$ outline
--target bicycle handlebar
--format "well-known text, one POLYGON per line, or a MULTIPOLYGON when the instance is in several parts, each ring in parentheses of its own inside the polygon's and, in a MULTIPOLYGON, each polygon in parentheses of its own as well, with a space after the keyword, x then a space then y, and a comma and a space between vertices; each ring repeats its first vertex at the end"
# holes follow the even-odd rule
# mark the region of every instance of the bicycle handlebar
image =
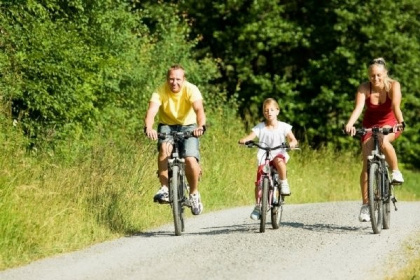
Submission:
MULTIPOLYGON (((398 131, 402 131, 404 128, 405 127, 401 124, 397 124, 396 126, 392 127, 382 127, 362 128, 356 128, 356 132, 354 136, 361 137, 368 133, 379 134, 387 135, 387 134, 398 131)), ((344 134, 347 134, 345 130, 344 124, 343 126, 343 130, 342 130, 344 134)))
POLYGON ((167 138, 170 136, 174 137, 174 139, 187 139, 191 137, 197 137, 193 135, 193 131, 189 131, 181 132, 173 131, 169 133, 158 133, 158 138, 163 140, 167 138))
POLYGON ((288 143, 283 143, 277 146, 273 147, 267 147, 253 141, 248 141, 244 143, 248 148, 257 147, 263 150, 268 151, 280 149, 290 149, 288 150, 297 149, 295 150, 299 149, 298 147, 292 148, 290 147, 288 143))

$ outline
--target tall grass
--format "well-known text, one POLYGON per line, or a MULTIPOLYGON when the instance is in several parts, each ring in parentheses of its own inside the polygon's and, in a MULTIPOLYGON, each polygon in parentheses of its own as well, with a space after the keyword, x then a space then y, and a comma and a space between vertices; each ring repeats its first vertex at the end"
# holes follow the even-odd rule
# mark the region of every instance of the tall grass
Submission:
MULTIPOLYGON (((172 221, 169 208, 154 204, 151 199, 158 187, 156 172, 157 158, 156 143, 143 138, 128 140, 122 136, 96 135, 84 144, 74 142, 63 144, 52 153, 34 155, 26 153, 24 140, 12 130, 2 134, 2 143, 0 147, 0 269, 18 266, 40 258, 78 249, 98 242, 141 232, 153 227, 172 221)), ((237 145, 237 141, 245 134, 242 123, 233 116, 224 114, 209 117, 209 130, 201 140, 202 165, 203 175, 199 186, 206 212, 241 205, 252 205, 254 201, 253 192, 256 168, 256 150, 237 145)), ((349 154, 339 154, 327 149, 315 150, 303 146, 301 151, 292 151, 288 169, 288 175, 293 195, 287 199, 287 203, 301 203, 344 200, 360 200, 358 181, 360 166, 360 157, 349 154)), ((418 173, 404 170, 406 182, 399 194, 400 200, 419 200, 420 189, 414 182, 420 178, 418 173)))

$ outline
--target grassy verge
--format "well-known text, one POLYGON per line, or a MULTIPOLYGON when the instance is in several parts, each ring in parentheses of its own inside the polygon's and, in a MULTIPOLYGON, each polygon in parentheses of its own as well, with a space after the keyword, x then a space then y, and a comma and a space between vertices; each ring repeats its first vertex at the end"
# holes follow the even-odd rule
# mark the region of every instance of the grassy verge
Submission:
POLYGON ((420 279, 420 236, 418 232, 413 234, 413 236, 407 241, 402 249, 402 258, 407 262, 401 267, 395 267, 392 259, 389 261, 391 270, 396 271, 386 278, 388 280, 404 280, 409 279, 413 280, 420 279))
MULTIPOLYGON (((0 270, 25 264, 37 259, 82 248, 95 243, 144 231, 172 220, 168 208, 153 204, 152 198, 158 186, 156 174, 156 145, 143 137, 135 141, 121 140, 109 136, 92 138, 90 145, 83 146, 72 143, 63 146, 53 154, 38 156, 28 156, 14 137, 4 139, 1 147, 0 168, 0 270)), ((201 139, 202 163, 203 173, 200 188, 206 212, 241 205, 250 205, 254 203, 253 193, 256 165, 256 150, 237 146, 237 141, 243 134, 242 124, 227 115, 219 119, 213 119, 207 134, 201 139), (227 119, 230 125, 225 125, 227 119)), ((305 147, 300 151, 292 151, 288 169, 288 175, 293 194, 287 203, 304 203, 325 201, 360 200, 358 182, 360 159, 349 154, 338 154, 326 149, 317 151, 305 147)), ((406 182, 401 190, 396 191, 400 200, 418 200, 420 191, 415 182, 419 180, 419 173, 403 170, 406 182)))

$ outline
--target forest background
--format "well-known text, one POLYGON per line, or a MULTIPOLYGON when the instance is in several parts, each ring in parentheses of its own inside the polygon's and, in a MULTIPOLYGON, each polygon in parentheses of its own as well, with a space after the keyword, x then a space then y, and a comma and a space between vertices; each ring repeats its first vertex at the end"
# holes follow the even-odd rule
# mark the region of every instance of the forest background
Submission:
MULTIPOLYGON (((261 118, 261 102, 269 96, 278 100, 281 108, 280 119, 292 124, 294 131, 303 147, 356 157, 360 150, 356 140, 341 135, 341 128, 352 112, 357 85, 367 80, 367 67, 373 58, 385 57, 390 75, 402 84, 402 108, 407 129, 395 145, 404 168, 413 172, 420 166, 420 78, 420 6, 418 0, 382 1, 333 0, 329 1, 231 0, 194 1, 86 0, 9 0, 0 2, 0 148, 1 152, 0 189, 0 223, 10 225, 2 228, 2 237, 14 235, 14 239, 0 241, 13 253, 3 255, 0 263, 4 268, 23 262, 12 256, 20 253, 18 243, 32 239, 22 233, 26 224, 21 223, 32 214, 19 208, 22 197, 43 187, 55 170, 81 172, 79 166, 86 167, 90 182, 60 181, 60 190, 40 194, 39 201, 47 201, 67 186, 82 189, 100 185, 107 189, 107 202, 91 189, 88 199, 76 199, 87 203, 96 219, 112 225, 110 230, 128 232, 140 229, 121 226, 124 217, 115 205, 120 195, 108 185, 107 176, 127 175, 123 184, 131 185, 140 184, 141 177, 131 177, 121 169, 109 171, 105 159, 111 161, 119 155, 131 156, 129 165, 137 165, 136 174, 150 172, 142 169, 155 157, 150 144, 142 135, 143 119, 151 93, 164 80, 167 67, 179 62, 186 68, 188 80, 197 85, 203 93, 208 116, 209 136, 202 141, 206 149, 221 147, 224 137, 233 143, 261 118), (107 158, 111 150, 116 152, 113 159, 107 158), (95 206, 107 211, 92 210, 95 206), (29 175, 32 182, 25 182, 29 175)), ((29 259, 41 249, 37 241, 31 240, 32 251, 23 255, 29 259)), ((60 251, 54 248, 44 255, 60 251)))

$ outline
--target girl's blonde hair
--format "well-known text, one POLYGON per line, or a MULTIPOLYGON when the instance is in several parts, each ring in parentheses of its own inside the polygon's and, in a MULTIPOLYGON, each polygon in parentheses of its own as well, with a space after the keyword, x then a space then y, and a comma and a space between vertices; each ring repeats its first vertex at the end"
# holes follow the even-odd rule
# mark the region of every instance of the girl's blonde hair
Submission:
POLYGON ((273 105, 277 108, 276 109, 280 110, 278 102, 274 99, 272 98, 268 98, 264 100, 262 108, 264 112, 265 107, 268 105, 273 105))
POLYGON ((387 70, 385 59, 381 57, 373 59, 369 65, 368 69, 368 73, 369 73, 372 67, 376 65, 382 65, 385 70, 384 85, 386 92, 389 92, 391 87, 392 82, 394 82, 394 80, 389 77, 388 74, 388 68, 387 70))

